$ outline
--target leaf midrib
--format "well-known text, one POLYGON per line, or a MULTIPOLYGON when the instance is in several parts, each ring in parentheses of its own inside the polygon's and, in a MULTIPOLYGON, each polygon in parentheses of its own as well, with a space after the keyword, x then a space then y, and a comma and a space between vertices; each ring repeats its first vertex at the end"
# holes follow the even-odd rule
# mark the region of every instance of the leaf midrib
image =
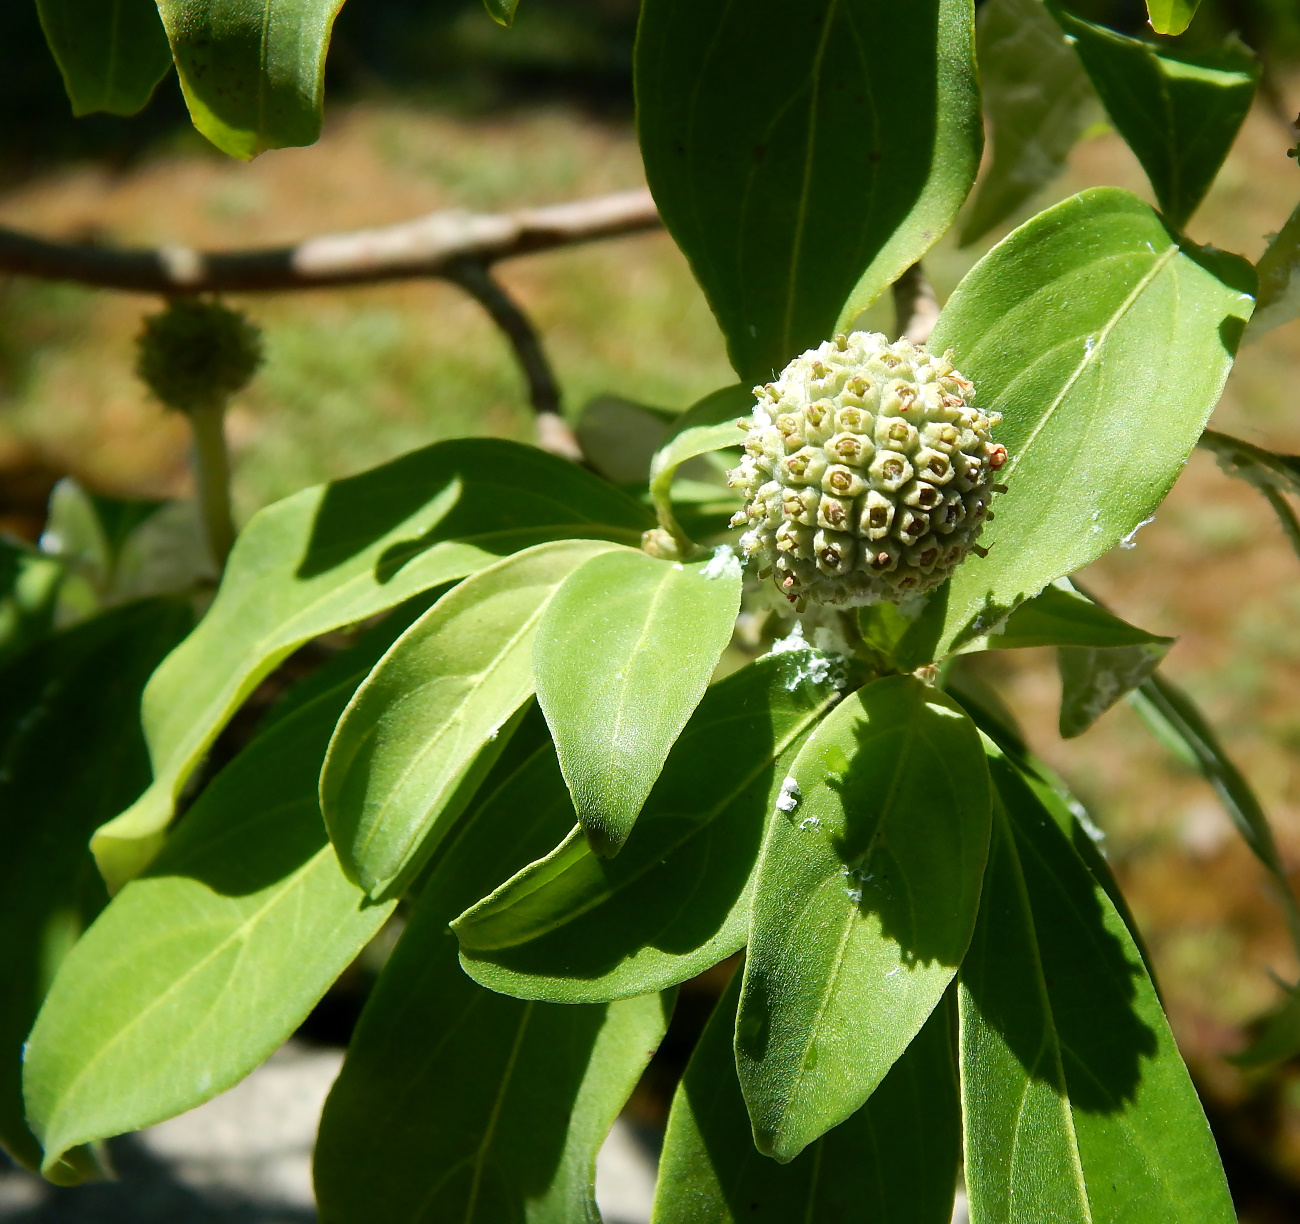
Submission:
POLYGON ((1014 456, 1010 458, 1001 476, 1004 481, 1012 475, 1067 396, 1094 360, 1099 361, 1102 353, 1115 329, 1143 294, 1179 251, 1177 244, 1171 243, 1154 261, 1099 332, 1091 349, 1086 348, 1083 356, 1014 456))
MULTIPOLYGON (((321 861, 332 855, 332 847, 327 843, 300 867, 280 882, 282 886, 270 893, 262 905, 248 915, 220 941, 139 1011, 97 1050, 61 1092, 60 1099, 65 1102, 72 1097, 80 1085, 110 1051, 124 1041, 154 1012, 233 944, 239 942, 245 943, 269 912, 299 889, 321 861)), ((48 1131, 58 1134, 57 1118, 60 1112, 55 1109, 48 1131)), ((99 1136, 76 1137, 72 1142, 86 1142, 99 1136)), ((63 1151, 68 1146, 66 1142, 60 1145, 63 1151)))
MULTIPOLYGON (((786 1098, 778 1134, 784 1136, 789 1104, 797 1097, 809 1072, 808 1057, 832 999, 838 992, 838 983, 844 967, 845 952, 855 927, 854 916, 857 904, 852 904, 846 915, 841 936, 836 948, 830 969, 825 978, 822 993, 811 1023, 807 1027, 807 1038, 800 1056, 797 1071, 786 1098)), ((897 754, 894 771, 886 790, 880 818, 868 849, 878 838, 889 816, 917 728, 917 718, 911 717, 905 729, 903 741, 897 754)), ((894 733, 894 728, 886 727, 874 739, 882 739, 894 733)), ((857 752, 862 753, 873 740, 861 740, 857 752)), ((791 931, 799 929, 797 921, 791 926, 791 931)), ((812 899, 803 907, 805 912, 812 899)))
MULTIPOLYGON (((358 858, 368 851, 411 775, 443 741, 453 728, 462 729, 469 720, 465 714, 466 707, 490 682, 494 676, 513 654, 520 642, 535 626, 559 587, 558 582, 533 611, 487 663, 478 672, 440 675, 437 679, 458 679, 464 682, 463 694, 454 712, 411 758, 407 766, 388 787, 388 795, 378 808, 364 814, 368 829, 360 844, 358 858)), ((459 770, 444 777, 441 787, 419 815, 419 820, 424 823, 439 805, 441 798, 460 775, 459 770)), ((517 702, 493 725, 498 729, 518 706, 517 702)), ((533 688, 530 675, 525 681, 525 690, 520 699, 525 700, 533 688)), ((468 609, 457 609, 457 617, 472 610, 468 609)), ((438 628, 444 629, 454 622, 454 618, 438 628)), ((460 762, 463 768, 471 753, 460 762)), ((479 744, 487 742, 486 736, 479 744)))
MULTIPOLYGON (((473 951, 486 951, 519 946, 558 930, 614 898, 648 874, 659 869, 664 861, 709 828, 751 783, 784 754, 794 742, 834 704, 840 699, 840 693, 833 691, 810 710, 781 738, 768 759, 761 762, 724 798, 708 811, 706 818, 675 841, 667 843, 661 852, 634 872, 620 880, 617 888, 602 890, 581 906, 565 913, 563 919, 550 925, 539 926, 531 933, 510 943, 482 947, 475 943, 473 951)), ((522 895, 497 913, 504 915, 516 906, 538 896, 544 889, 538 889, 522 895)), ((543 887, 548 890, 566 877, 560 875, 543 887)), ((562 852, 571 839, 566 838, 553 854, 562 852)))

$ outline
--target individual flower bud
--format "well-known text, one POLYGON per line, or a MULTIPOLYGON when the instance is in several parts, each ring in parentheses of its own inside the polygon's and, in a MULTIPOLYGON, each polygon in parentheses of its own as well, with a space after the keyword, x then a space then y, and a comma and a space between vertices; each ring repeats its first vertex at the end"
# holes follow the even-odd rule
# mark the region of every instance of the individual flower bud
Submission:
POLYGON ((747 421, 746 457, 730 474, 730 483, 744 493, 746 505, 733 521, 749 527, 741 541, 746 554, 800 610, 808 602, 848 606, 901 601, 939 586, 970 551, 984 552, 976 543, 999 485, 992 483, 1009 460, 1006 448, 989 436, 1000 417, 972 408, 973 385, 953 368, 951 353, 938 358, 905 340, 893 344, 879 334, 857 332, 827 342, 793 360, 774 383, 755 389, 756 407, 747 421))
POLYGON ((247 385, 261 363, 263 351, 260 329, 243 315, 217 302, 190 297, 173 298, 165 310, 147 317, 138 340, 137 374, 159 400, 171 408, 187 412, 211 405, 223 405, 230 396, 247 385))

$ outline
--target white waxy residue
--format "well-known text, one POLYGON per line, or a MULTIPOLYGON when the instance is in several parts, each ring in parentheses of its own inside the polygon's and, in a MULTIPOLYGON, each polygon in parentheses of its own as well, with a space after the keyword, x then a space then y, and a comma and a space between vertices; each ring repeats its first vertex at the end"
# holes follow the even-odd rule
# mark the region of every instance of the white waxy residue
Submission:
POLYGON ((792 692, 805 682, 821 685, 829 684, 841 690, 847 685, 848 671, 846 654, 826 648, 834 646, 835 640, 829 631, 820 628, 814 629, 814 644, 805 637, 802 623, 797 622, 789 636, 773 643, 769 653, 775 655, 800 653, 804 656, 791 671, 786 686, 792 692))
POLYGON ((794 811, 798 805, 801 797, 800 789, 796 780, 792 777, 787 776, 783 781, 780 792, 776 801, 776 808, 783 812, 789 813, 794 811))
POLYGON ((1154 521, 1155 515, 1153 514, 1141 522, 1127 535, 1118 543, 1121 549, 1130 550, 1136 547, 1136 541, 1135 537, 1142 527, 1146 526, 1154 521))
POLYGON ((797 827, 801 830, 805 830, 819 827, 821 823, 819 818, 815 815, 809 815, 802 820, 797 827))
POLYGON ((741 572, 741 563, 733 548, 729 545, 719 545, 714 551, 712 556, 701 571, 701 576, 706 579, 715 579, 723 577, 739 577, 741 572))
POLYGON ((856 870, 846 866, 843 870, 843 874, 848 886, 845 889, 845 895, 856 904, 862 900, 864 886, 873 882, 875 877, 861 869, 856 870))

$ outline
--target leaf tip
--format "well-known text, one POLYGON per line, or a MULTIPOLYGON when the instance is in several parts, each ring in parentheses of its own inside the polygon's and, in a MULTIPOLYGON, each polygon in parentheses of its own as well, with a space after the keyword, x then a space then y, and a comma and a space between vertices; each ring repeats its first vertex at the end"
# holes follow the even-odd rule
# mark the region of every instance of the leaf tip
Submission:
POLYGON ((602 859, 610 859, 618 855, 626 841, 627 834, 608 829, 599 823, 589 823, 584 819, 583 826, 587 842, 593 854, 602 859))

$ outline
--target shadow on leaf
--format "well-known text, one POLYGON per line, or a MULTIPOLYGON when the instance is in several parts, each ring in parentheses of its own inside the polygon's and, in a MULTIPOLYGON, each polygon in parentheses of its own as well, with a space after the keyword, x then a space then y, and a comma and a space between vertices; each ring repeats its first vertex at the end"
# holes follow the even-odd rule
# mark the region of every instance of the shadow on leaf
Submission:
POLYGON ((1080 1111, 1107 1114, 1120 1112, 1135 1096, 1143 1075, 1142 1062, 1157 1054, 1157 1036, 1137 1013, 1137 982, 1146 973, 1137 948, 1117 934, 1124 926, 1105 903, 1101 890, 1053 820, 1006 759, 990 758, 995 788, 994 835, 976 932, 961 972, 962 980, 983 1020, 996 1029, 1030 1078, 1048 1082, 1080 1111))
POLYGON ((461 542, 498 557, 555 538, 611 537, 636 543, 641 530, 652 523, 646 511, 625 495, 584 470, 537 449, 497 439, 475 438, 434 444, 376 468, 326 485, 320 498, 306 550, 295 574, 300 581, 316 577, 371 549, 379 549, 374 576, 380 584, 390 581, 405 565, 438 544, 461 542))

